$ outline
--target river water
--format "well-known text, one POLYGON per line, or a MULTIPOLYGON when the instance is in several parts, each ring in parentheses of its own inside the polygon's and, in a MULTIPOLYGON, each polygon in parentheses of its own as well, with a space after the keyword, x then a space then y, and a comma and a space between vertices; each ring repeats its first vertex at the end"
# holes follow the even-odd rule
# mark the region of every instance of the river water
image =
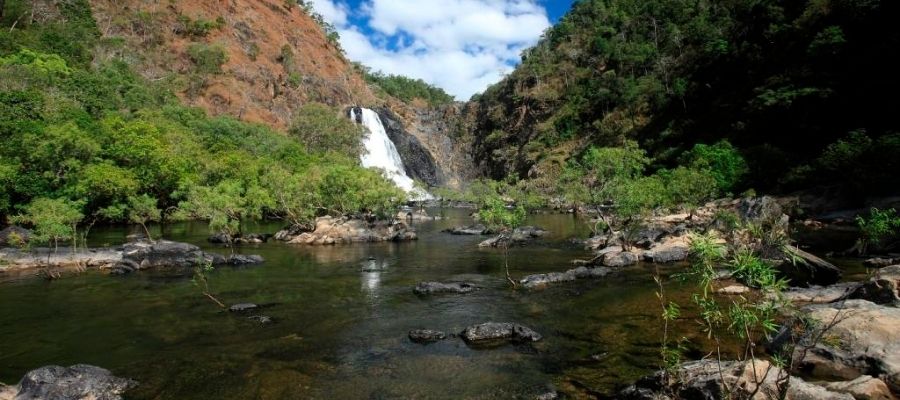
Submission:
MULTIPOLYGON (((504 278, 502 251, 476 247, 483 237, 455 236, 440 232, 447 227, 472 223, 465 210, 431 210, 447 219, 417 223, 420 241, 307 248, 278 242, 240 248, 240 252, 264 255, 267 261, 260 266, 218 269, 209 275, 210 290, 227 304, 251 302, 266 306, 257 313, 273 317, 275 324, 261 325, 241 315, 224 312, 202 295, 189 277, 149 271, 116 278, 92 271, 51 282, 30 278, 0 282, 0 382, 15 383, 26 371, 48 364, 68 365, 82 363, 101 366, 142 383, 127 397, 135 399, 258 399, 531 398, 551 385, 577 399, 613 390, 659 367, 658 346, 662 332, 652 265, 639 265, 602 279, 561 284, 541 291, 510 290, 504 278), (467 326, 488 321, 522 322, 546 337, 537 343, 475 350, 456 338, 424 346, 410 342, 406 332, 422 328, 459 332, 467 326), (466 280, 484 287, 473 294, 418 297, 411 290, 418 281, 466 280)), ((527 222, 551 230, 550 237, 509 251, 512 275, 568 270, 572 259, 590 255, 569 239, 588 237, 587 227, 569 215, 535 215, 527 222)), ((226 249, 207 244, 205 224, 191 223, 168 227, 165 238, 197 244, 206 250, 227 253, 226 249)), ((125 228, 96 229, 94 245, 121 243, 128 232, 125 228)), ((666 288, 672 298, 687 304, 688 287, 673 282, 666 288)), ((682 270, 682 266, 660 266, 664 276, 682 270)), ((675 336, 688 335, 694 328, 689 320, 675 336)), ((254 227, 260 231, 275 232, 278 223, 254 227)), ((702 344, 690 345, 694 356, 700 356, 702 344)))

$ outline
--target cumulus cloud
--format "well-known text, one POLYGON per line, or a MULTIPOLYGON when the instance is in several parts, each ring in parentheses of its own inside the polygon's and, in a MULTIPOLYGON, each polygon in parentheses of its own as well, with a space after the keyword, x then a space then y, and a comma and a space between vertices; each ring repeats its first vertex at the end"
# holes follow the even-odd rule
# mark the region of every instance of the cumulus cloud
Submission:
POLYGON ((359 8, 351 9, 340 0, 313 0, 315 9, 338 28, 342 44, 349 58, 386 73, 399 74, 421 79, 440 87, 461 100, 465 100, 501 79, 518 62, 521 51, 535 43, 539 37, 550 25, 545 9, 533 0, 365 0, 359 8))

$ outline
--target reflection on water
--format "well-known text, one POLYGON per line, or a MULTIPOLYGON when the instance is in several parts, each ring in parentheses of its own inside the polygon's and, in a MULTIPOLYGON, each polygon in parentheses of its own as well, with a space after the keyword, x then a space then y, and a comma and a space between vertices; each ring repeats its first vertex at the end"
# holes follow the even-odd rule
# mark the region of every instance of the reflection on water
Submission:
MULTIPOLYGON (((190 280, 146 272, 114 278, 92 272, 50 283, 38 280, 22 280, 0 284, 0 382, 15 382, 28 370, 44 365, 86 363, 100 365, 142 383, 129 399, 231 399, 488 398, 531 397, 552 383, 578 397, 580 387, 608 393, 621 383, 632 380, 656 368, 660 327, 650 266, 638 266, 601 280, 574 282, 535 292, 511 291, 504 279, 502 252, 476 247, 483 237, 453 236, 439 232, 446 227, 471 223, 467 210, 446 210, 447 220, 418 223, 419 242, 307 247, 273 243, 239 249, 263 255, 268 262, 255 268, 222 268, 210 274, 210 290, 226 303, 250 302, 268 305, 261 311, 277 323, 261 327, 241 315, 223 313, 202 296, 190 280), (517 321, 540 331, 546 339, 530 347, 508 346, 492 349, 472 349, 456 338, 426 346, 410 343, 405 334, 411 329, 436 329, 455 334, 469 325, 490 321, 517 321), (469 295, 418 297, 411 292, 417 281, 470 281, 484 288, 469 295)), ((509 250, 510 269, 514 276, 569 269, 571 259, 587 256, 568 239, 587 236, 588 229, 569 215, 537 215, 527 222, 551 230, 551 235, 539 243, 509 250)), ((208 251, 228 252, 205 242, 206 230, 202 224, 179 224, 166 229, 167 238, 198 244, 208 251)), ((122 229, 95 229, 94 243, 120 243, 128 232, 122 229)), ((674 284, 667 293, 675 300, 690 303, 684 290, 674 284)), ((251 227, 252 231, 275 232, 279 224, 251 227)))

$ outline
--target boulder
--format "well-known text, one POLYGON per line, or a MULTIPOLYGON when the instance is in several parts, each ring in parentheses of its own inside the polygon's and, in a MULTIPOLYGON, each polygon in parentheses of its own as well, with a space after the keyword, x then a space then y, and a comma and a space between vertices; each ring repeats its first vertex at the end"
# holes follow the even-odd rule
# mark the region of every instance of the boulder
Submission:
POLYGON ((448 336, 444 333, 439 331, 429 330, 419 329, 421 330, 413 330, 408 333, 408 336, 410 340, 416 343, 429 343, 443 340, 448 336))
POLYGON ((479 224, 475 224, 475 225, 455 227, 446 229, 443 231, 454 235, 485 235, 491 233, 486 226, 479 224))
POLYGON ((795 265, 791 262, 787 261, 782 262, 778 269, 781 274, 789 279, 793 286, 824 285, 824 286, 836 283, 841 279, 843 273, 841 269, 830 263, 816 256, 798 248, 794 248, 793 253, 802 260, 795 265))
POLYGON ((857 400, 894 400, 895 398, 891 393, 884 381, 865 375, 851 381, 839 382, 830 382, 823 385, 826 389, 834 392, 850 394, 857 400))
POLYGON ((250 265, 263 263, 264 261, 263 257, 256 255, 248 255, 234 254, 229 256, 225 259, 225 263, 229 265, 236 265, 234 266, 243 265, 250 265))
POLYGON ((849 294, 849 298, 867 300, 879 304, 889 304, 900 305, 900 272, 900 265, 896 265, 879 269, 875 276, 868 281, 856 287, 854 291, 849 294))
POLYGON ((137 385, 135 381, 114 376, 106 369, 88 365, 75 365, 67 368, 59 366, 47 366, 28 372, 19 384, 16 399, 67 400, 119 400, 127 390, 137 385))
POLYGON ((894 265, 900 264, 900 258, 871 258, 864 261, 863 265, 868 268, 881 268, 894 265))
POLYGON ((686 260, 690 252, 690 246, 688 242, 688 238, 684 236, 667 238, 663 242, 655 244, 643 254, 645 260, 656 263, 666 263, 686 260))
POLYGON ((231 235, 224 233, 219 233, 211 235, 207 238, 208 243, 219 244, 228 244, 232 243, 233 239, 231 235))
POLYGON ((403 241, 417 240, 417 236, 414 230, 406 223, 402 221, 380 221, 370 222, 362 219, 350 218, 336 218, 325 216, 316 219, 314 230, 293 235, 289 232, 282 231, 274 236, 292 244, 321 245, 328 245, 365 242, 403 241))
POLYGON ((476 290, 477 286, 471 283, 463 282, 450 282, 446 283, 440 282, 419 282, 413 290, 416 295, 426 295, 442 293, 452 293, 463 294, 472 292, 476 290))
POLYGON ((529 275, 520 280, 520 284, 529 289, 545 287, 552 284, 557 283, 574 281, 578 279, 599 278, 604 277, 612 272, 611 268, 597 267, 591 268, 582 266, 562 273, 557 272, 529 275))
POLYGON ((617 398, 624 399, 639 399, 644 400, 669 398, 664 393, 673 393, 676 398, 704 400, 727 398, 762 400, 782 398, 781 393, 785 393, 784 400, 807 400, 818 399, 841 400, 852 400, 853 396, 843 393, 833 392, 823 387, 814 385, 796 377, 790 377, 785 388, 786 372, 764 360, 732 361, 724 361, 720 364, 713 359, 682 363, 676 374, 680 378, 665 382, 663 371, 642 379, 620 392, 617 398), (728 393, 726 387, 733 392, 728 393))
POLYGON ((123 247, 123 259, 134 263, 140 267, 137 269, 144 269, 162 267, 190 267, 216 261, 211 255, 201 251, 199 247, 190 244, 161 240, 156 242, 146 241, 139 241, 126 244, 123 247))
POLYGON ((611 251, 602 255, 602 265, 607 267, 618 268, 637 264, 640 258, 636 253, 628 251, 611 251))
POLYGON ((410 209, 406 209, 398 212, 397 216, 396 216, 398 220, 423 221, 428 221, 442 219, 438 216, 432 216, 427 213, 424 209, 414 210, 410 209))
POLYGON ((522 342, 533 342, 541 340, 542 336, 534 330, 519 324, 513 323, 506 323, 488 322, 482 324, 471 326, 467 328, 462 332, 462 336, 465 341, 470 344, 490 344, 503 341, 522 342))
MULTIPOLYGON (((812 377, 827 380, 854 380, 865 374, 883 379, 894 393, 900 393, 900 308, 882 306, 865 300, 848 300, 842 303, 814 305, 804 307, 809 319, 817 326, 829 328, 821 337, 826 338, 813 344, 809 338, 802 338, 794 356, 797 368, 812 377), (802 351, 805 346, 810 348, 804 355, 802 351)), ((787 331, 793 326, 786 326, 782 331, 787 331)))
POLYGON ((516 242, 524 242, 533 239, 540 238, 546 236, 549 232, 539 227, 531 226, 523 226, 513 230, 512 236, 512 240, 516 242))
POLYGON ((859 284, 857 283, 841 283, 824 287, 822 286, 813 286, 806 288, 798 288, 794 287, 786 289, 782 294, 785 299, 792 302, 803 303, 812 303, 816 304, 831 303, 842 299, 848 296, 859 284))

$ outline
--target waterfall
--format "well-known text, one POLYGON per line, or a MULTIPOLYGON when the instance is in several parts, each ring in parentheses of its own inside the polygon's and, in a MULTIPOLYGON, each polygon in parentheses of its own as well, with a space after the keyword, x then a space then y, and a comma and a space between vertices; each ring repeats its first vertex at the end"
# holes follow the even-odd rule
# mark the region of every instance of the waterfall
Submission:
POLYGON ((411 200, 427 200, 433 198, 429 193, 414 187, 414 181, 406 174, 404 165, 396 146, 389 138, 378 114, 372 110, 365 108, 351 108, 350 117, 354 122, 360 121, 369 132, 362 141, 365 151, 361 158, 362 166, 368 168, 379 168, 399 187, 408 193, 411 200), (361 116, 357 116, 357 112, 361 112, 361 116))

